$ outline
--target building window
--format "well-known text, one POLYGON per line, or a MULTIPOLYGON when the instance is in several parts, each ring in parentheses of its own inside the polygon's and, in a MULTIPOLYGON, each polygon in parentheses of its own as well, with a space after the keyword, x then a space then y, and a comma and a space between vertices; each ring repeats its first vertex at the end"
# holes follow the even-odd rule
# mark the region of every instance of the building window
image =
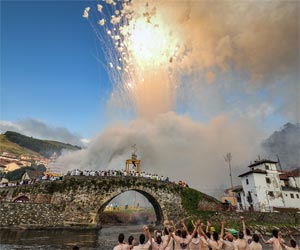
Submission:
POLYGON ((265 169, 268 170, 270 169, 268 165, 265 165, 265 169))
POLYGON ((299 200, 299 194, 296 194, 296 196, 299 200))
POLYGON ((248 179, 246 179, 246 183, 248 186, 249 182, 248 179))
POLYGON ((273 191, 269 191, 268 193, 270 197, 274 197, 274 195, 273 191))
POLYGON ((294 194, 290 193, 290 197, 293 198, 294 198, 294 194))
POLYGON ((247 200, 249 204, 252 204, 253 201, 252 196, 250 191, 248 191, 248 193, 247 200))
POLYGON ((268 184, 272 183, 271 182, 270 178, 266 177, 266 183, 268 184))

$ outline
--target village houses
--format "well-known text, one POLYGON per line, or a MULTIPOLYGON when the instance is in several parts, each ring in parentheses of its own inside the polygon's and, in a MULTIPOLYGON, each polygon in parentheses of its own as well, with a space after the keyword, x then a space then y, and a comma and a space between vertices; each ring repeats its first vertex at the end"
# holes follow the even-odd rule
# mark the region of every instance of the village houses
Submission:
POLYGON ((237 210, 245 210, 265 212, 270 211, 280 211, 292 209, 296 210, 300 210, 300 168, 289 171, 278 170, 278 162, 264 159, 262 160, 258 160, 248 166, 249 170, 239 175, 242 185, 234 187, 230 192, 226 189, 227 193, 223 198, 231 201, 230 198, 234 200, 231 204, 236 204, 237 210))

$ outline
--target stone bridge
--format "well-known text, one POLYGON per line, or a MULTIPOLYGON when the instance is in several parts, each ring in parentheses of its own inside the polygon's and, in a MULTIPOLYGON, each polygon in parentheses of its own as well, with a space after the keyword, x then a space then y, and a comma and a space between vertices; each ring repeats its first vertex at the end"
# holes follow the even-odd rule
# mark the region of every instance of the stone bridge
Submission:
MULTIPOLYGON (((183 205, 184 189, 180 186, 172 183, 160 181, 137 177, 97 177, 75 176, 67 176, 64 181, 44 182, 40 182, 33 185, 24 185, 0 189, 1 204, 0 211, 5 217, 7 213, 20 213, 12 216, 23 218, 23 224, 36 224, 41 225, 46 224, 50 227, 72 227, 74 226, 96 228, 101 227, 101 217, 105 208, 109 203, 113 199, 120 194, 130 190, 139 192, 146 197, 153 207, 157 218, 157 224, 170 220, 176 220, 187 215, 187 212, 183 205), (32 212, 25 220, 23 213, 27 213, 31 208, 32 212)), ((10 222, 7 217, 4 223, 0 217, 0 226, 13 225, 13 217, 10 222)), ((212 198, 207 202, 217 206, 219 205, 217 201, 212 198)), ((194 190, 196 192, 203 194, 194 190)))

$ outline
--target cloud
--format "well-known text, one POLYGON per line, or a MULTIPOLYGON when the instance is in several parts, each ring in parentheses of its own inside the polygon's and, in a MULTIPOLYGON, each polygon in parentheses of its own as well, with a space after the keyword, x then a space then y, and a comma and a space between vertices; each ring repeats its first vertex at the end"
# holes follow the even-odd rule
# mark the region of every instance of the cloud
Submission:
POLYGON ((154 120, 140 119, 132 121, 128 126, 120 125, 112 126, 104 131, 101 135, 92 140, 87 148, 83 150, 66 154, 59 159, 58 165, 64 166, 64 171, 77 168, 84 169, 124 169, 126 159, 131 156, 131 145, 137 144, 138 152, 138 156, 141 160, 142 171, 168 176, 173 180, 177 181, 181 179, 187 181, 191 186, 210 194, 215 195, 222 183, 228 186, 230 182, 227 165, 223 157, 226 153, 231 152, 233 156, 233 165, 237 167, 240 171, 244 171, 247 165, 259 151, 258 145, 260 133, 255 127, 246 121, 232 122, 224 115, 217 116, 207 124, 196 123, 186 116, 179 116, 172 112, 159 115, 154 120))
POLYGON ((29 136, 35 137, 41 139, 55 140, 61 142, 79 146, 85 146, 85 140, 78 135, 71 132, 66 128, 62 127, 51 127, 45 123, 41 121, 34 119, 25 119, 14 122, 8 121, 0 121, 0 132, 3 133, 7 131, 13 131, 29 136))

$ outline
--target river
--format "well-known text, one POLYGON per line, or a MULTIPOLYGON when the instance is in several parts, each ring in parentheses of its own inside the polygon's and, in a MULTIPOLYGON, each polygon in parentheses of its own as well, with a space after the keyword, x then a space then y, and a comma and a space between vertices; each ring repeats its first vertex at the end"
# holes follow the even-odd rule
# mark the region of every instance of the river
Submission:
MULTIPOLYGON (((0 229, 0 250, 16 250, 14 249, 23 250, 65 250, 72 249, 74 245, 78 245, 81 250, 112 250, 117 243, 119 233, 124 233, 126 241, 131 234, 137 239, 142 230, 142 225, 131 225, 127 226, 105 226, 100 230, 18 230, 0 229)), ((263 250, 272 249, 265 245, 263 246, 263 250)))
POLYGON ((0 229, 0 249, 3 250, 23 249, 46 250, 63 250, 72 249, 73 245, 78 245, 81 250, 104 250, 113 249, 113 247, 117 242, 119 233, 125 233, 126 241, 131 233, 136 239, 142 231, 142 225, 132 225, 128 226, 106 226, 99 230, 18 230, 0 229))

